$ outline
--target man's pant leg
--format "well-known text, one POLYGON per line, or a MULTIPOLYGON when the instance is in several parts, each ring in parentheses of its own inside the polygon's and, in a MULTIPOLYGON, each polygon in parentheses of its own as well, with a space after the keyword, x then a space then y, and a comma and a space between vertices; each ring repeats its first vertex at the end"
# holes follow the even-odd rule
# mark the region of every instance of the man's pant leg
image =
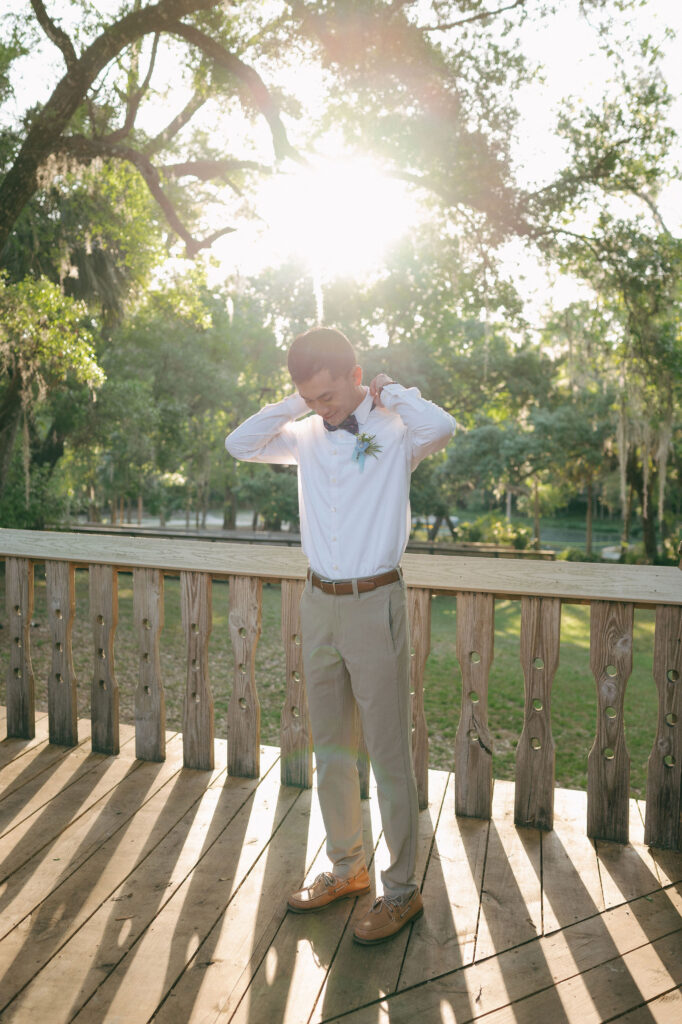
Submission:
POLYGON ((418 884, 415 874, 418 825, 418 796, 412 761, 410 671, 410 656, 406 593, 404 583, 400 581, 368 593, 335 599, 344 602, 341 628, 340 649, 351 677, 353 692, 360 711, 364 735, 377 784, 380 809, 384 834, 390 857, 390 865, 381 873, 385 896, 408 895, 418 884))
POLYGON ((316 759, 318 796, 327 837, 327 853, 336 876, 342 878, 352 876, 365 866, 357 753, 358 741, 356 719, 356 706, 347 669, 338 647, 338 601, 346 602, 354 598, 327 595, 307 582, 301 601, 301 620, 304 666, 308 704, 316 759))

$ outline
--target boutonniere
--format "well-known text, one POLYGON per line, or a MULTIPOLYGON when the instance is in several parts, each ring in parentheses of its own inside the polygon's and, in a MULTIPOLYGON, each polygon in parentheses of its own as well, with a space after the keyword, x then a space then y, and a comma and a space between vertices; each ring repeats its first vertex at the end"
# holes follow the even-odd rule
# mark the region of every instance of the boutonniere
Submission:
POLYGON ((352 457, 359 464, 360 472, 364 471, 364 463, 366 455, 377 457, 382 450, 382 446, 378 444, 374 435, 363 433, 357 435, 352 457))

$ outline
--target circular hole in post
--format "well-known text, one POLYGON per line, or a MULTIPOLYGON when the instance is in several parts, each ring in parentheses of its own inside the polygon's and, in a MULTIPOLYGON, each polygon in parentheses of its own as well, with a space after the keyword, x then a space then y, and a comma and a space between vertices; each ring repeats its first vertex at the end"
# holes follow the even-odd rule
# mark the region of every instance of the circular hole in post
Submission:
POLYGON ((612 678, 617 675, 617 668, 613 665, 607 665, 605 670, 607 675, 612 678))
POLYGON ((607 706, 605 709, 605 713, 606 717, 612 720, 617 717, 617 713, 616 709, 612 706, 607 706))
POLYGON ((143 661, 145 662, 149 662, 150 658, 150 656, 148 652, 144 652, 143 655, 143 661))
POLYGON ((301 646, 302 640, 300 634, 293 634, 293 638, 292 636, 293 641, 296 646, 301 646))
POLYGON ((63 650, 63 646, 61 642, 57 641, 55 644, 55 648, 57 652, 62 652, 63 650))
POLYGON ((480 699, 479 694, 475 691, 471 690, 468 695, 470 700, 474 703, 478 703, 480 699))
POLYGON ((200 703, 200 697, 199 693, 195 691, 192 694, 193 701, 197 704, 200 703))
POLYGON ((473 729, 468 731, 467 735, 469 740, 472 742, 478 742, 479 737, 477 732, 473 729))
POLYGON ((21 616, 22 613, 21 608, 19 605, 15 605, 14 610, 14 611, 17 616, 21 616))
POLYGON ((192 658, 191 661, 191 665, 194 671, 195 670, 197 669, 197 660, 196 658, 192 658))
POLYGON ((61 620, 63 617, 62 612, 60 608, 56 608, 54 613, 56 618, 61 620))
POLYGON ((149 619, 148 618, 144 618, 142 624, 143 624, 143 628, 147 630, 151 629, 151 624, 149 619))
POLYGON ((145 685, 144 687, 144 691, 146 695, 149 695, 151 691, 149 685, 145 685))
POLYGON ((674 712, 670 712, 666 714, 665 719, 666 723, 670 726, 674 726, 678 722, 678 717, 674 712))
POLYGON ((239 671, 242 675, 246 675, 246 667, 244 663, 239 663, 238 667, 239 671))
POLYGON ((534 711, 538 712, 543 710, 543 703, 541 699, 535 698, 532 702, 532 706, 534 711))
POLYGON ((63 680, 62 674, 57 672, 55 676, 57 683, 61 683, 63 680))
POLYGON ((292 672, 292 677, 295 682, 299 682, 301 678, 301 676, 299 672, 295 670, 295 671, 292 672))
POLYGON ((544 667, 544 660, 540 657, 536 657, 533 662, 533 667, 538 670, 543 669, 544 667))
POLYGON ((480 663, 481 659, 480 653, 475 651, 471 651, 469 657, 471 663, 476 664, 480 663))
POLYGON ((96 617, 96 619, 97 623, 101 625, 104 623, 104 616, 100 614, 99 613, 96 617))
POLYGON ((191 632, 196 634, 198 631, 198 627, 196 623, 191 623, 191 632))
POLYGON ((244 697, 240 697, 238 702, 239 706, 242 710, 246 710, 248 705, 246 700, 244 697))
POLYGON ((675 669, 670 669, 667 673, 667 678, 669 682, 677 682, 679 678, 679 672, 675 669))
POLYGON ((99 685, 102 690, 106 691, 107 687, 106 682, 103 678, 99 680, 99 685))
POLYGON ((609 747, 605 747, 603 751, 603 755, 605 759, 609 760, 613 760, 615 757, 615 753, 613 749, 609 747))
POLYGON ((537 750, 541 749, 542 744, 538 737, 532 737, 530 741, 530 746, 531 744, 532 749, 537 750))
POLYGON ((299 718, 300 716, 300 712, 298 707, 296 706, 292 706, 291 711, 293 717, 295 718, 299 718))
POLYGON ((246 628, 242 626, 243 627, 239 627, 238 634, 242 638, 246 637, 246 628))
POLYGON ((18 649, 22 647, 22 642, 21 637, 15 637, 14 640, 15 645, 18 649))
POLYGON ((13 671, 16 678, 22 678, 22 673, 20 668, 16 667, 13 671))
POLYGON ((101 660, 105 660, 106 655, 104 650, 105 649, 101 648, 98 651, 98 655, 101 660))
POLYGON ((663 760, 665 765, 668 767, 674 767, 676 763, 676 759, 675 759, 674 755, 669 754, 664 756, 663 760))

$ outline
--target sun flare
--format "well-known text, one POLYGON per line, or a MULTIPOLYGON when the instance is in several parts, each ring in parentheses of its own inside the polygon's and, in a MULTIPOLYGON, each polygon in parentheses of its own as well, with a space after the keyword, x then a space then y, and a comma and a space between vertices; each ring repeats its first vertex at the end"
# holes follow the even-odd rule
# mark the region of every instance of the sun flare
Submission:
POLYGON ((306 261, 315 276, 326 279, 338 276, 360 277, 378 266, 388 244, 404 233, 417 217, 417 203, 403 182, 389 177, 374 163, 367 159, 332 159, 326 158, 274 178, 266 190, 261 213, 267 225, 267 241, 274 254, 299 257, 306 261))

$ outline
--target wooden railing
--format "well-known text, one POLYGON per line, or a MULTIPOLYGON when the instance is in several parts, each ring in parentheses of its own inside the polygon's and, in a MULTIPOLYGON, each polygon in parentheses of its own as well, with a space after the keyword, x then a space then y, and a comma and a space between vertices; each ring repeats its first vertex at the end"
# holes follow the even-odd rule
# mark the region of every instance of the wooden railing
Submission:
MULTIPOLYGON (((457 596, 456 651, 462 674, 461 710, 454 751, 456 814, 490 818, 492 801, 493 745, 488 725, 488 684, 493 655, 495 598, 521 599, 521 662, 525 684, 524 724, 516 756, 515 817, 517 825, 551 829, 553 825, 554 743, 551 726, 551 692, 558 661, 562 602, 591 604, 590 664, 597 691, 598 726, 588 761, 588 835, 594 838, 628 842, 629 760, 622 717, 625 688, 632 669, 633 612, 636 607, 656 608, 653 672, 659 699, 658 724, 648 765, 645 841, 656 847, 679 849, 682 762, 682 574, 677 568, 459 558, 406 554, 403 563, 407 586, 412 643, 413 751, 421 807, 428 802, 428 736, 423 703, 423 678, 430 645, 430 602, 433 592, 457 596)), ((53 744, 76 744, 76 686, 71 653, 76 567, 88 566, 94 666, 91 688, 92 749, 112 755, 118 752, 118 693, 113 654, 118 612, 117 571, 133 571, 133 608, 139 648, 139 679, 135 696, 136 754, 140 759, 161 760, 165 757, 164 691, 159 652, 163 633, 163 574, 180 575, 187 666, 183 726, 184 764, 191 768, 213 769, 214 733, 213 699, 208 676, 208 647, 212 624, 212 579, 229 579, 229 626, 233 655, 233 684, 228 709, 228 772, 253 778, 259 776, 260 714, 255 667, 261 616, 262 581, 280 582, 286 682, 280 732, 282 784, 307 787, 312 781, 312 749, 305 691, 298 606, 306 572, 306 561, 299 549, 79 534, 0 530, 0 555, 5 557, 7 617, 10 646, 6 696, 8 737, 34 737, 34 684, 30 648, 34 563, 44 563, 53 660, 48 681, 49 738, 53 744)), ((366 754, 358 761, 365 792, 369 781, 366 754)))

